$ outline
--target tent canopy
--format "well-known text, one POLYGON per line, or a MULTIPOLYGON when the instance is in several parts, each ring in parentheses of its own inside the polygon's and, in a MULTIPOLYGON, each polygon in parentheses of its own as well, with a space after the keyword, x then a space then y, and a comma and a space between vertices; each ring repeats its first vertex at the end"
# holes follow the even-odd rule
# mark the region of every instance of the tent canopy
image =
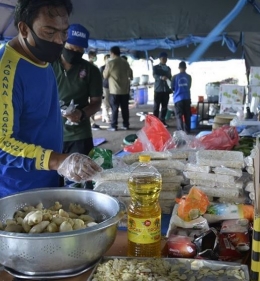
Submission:
MULTIPOLYGON (((183 1, 175 0, 115 0, 111 1, 103 0, 72 0, 74 8, 73 14, 70 19, 70 23, 79 23, 85 26, 90 32, 90 47, 98 50, 105 51, 109 50, 111 45, 118 45, 125 50, 130 52, 137 57, 157 56, 161 49, 167 50, 170 57, 186 59, 199 44, 198 38, 203 39, 234 7, 238 1, 236 0, 181 0, 183 1), (192 42, 191 38, 196 38, 192 42)), ((222 35, 212 45, 204 55, 202 59, 219 59, 240 58, 244 55, 248 65, 260 65, 260 54, 258 48, 260 41, 260 34, 259 30, 260 22, 260 15, 252 5, 248 3, 241 12, 230 24, 222 35)), ((8 40, 18 33, 13 24, 13 17, 16 0, 0 0, 0 40, 4 41, 8 40)), ((255 0, 255 4, 260 6, 259 0, 255 0)))

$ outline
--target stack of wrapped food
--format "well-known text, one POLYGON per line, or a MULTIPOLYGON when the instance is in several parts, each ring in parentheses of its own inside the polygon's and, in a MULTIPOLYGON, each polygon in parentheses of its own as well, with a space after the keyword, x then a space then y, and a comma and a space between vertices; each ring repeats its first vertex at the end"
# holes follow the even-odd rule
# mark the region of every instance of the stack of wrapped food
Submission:
POLYGON ((99 176, 95 183, 94 190, 100 192, 110 195, 117 198, 127 206, 130 204, 130 196, 127 183, 130 173, 138 162, 139 155, 143 154, 150 155, 151 159, 151 164, 158 170, 162 177, 162 188, 159 199, 163 214, 170 214, 175 204, 175 198, 180 195, 182 185, 185 181, 183 174, 183 171, 188 158, 188 152, 183 151, 172 153, 168 151, 166 152, 145 152, 129 154, 122 157, 122 166, 104 170, 99 176))
POLYGON ((236 151, 203 150, 201 150, 196 152, 196 156, 187 163, 184 169, 184 175, 190 180, 190 184, 195 186, 206 194, 212 202, 213 197, 217 197, 219 202, 234 203, 243 203, 248 202, 249 198, 248 199, 249 192, 252 192, 253 186, 252 174, 253 174, 252 168, 245 170, 245 160, 242 152, 236 151))

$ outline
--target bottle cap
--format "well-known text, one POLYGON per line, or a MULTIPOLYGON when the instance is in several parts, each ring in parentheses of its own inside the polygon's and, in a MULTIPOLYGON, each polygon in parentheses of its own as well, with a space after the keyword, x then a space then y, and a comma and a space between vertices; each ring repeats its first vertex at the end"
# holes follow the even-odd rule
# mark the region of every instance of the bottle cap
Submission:
POLYGON ((139 162, 150 162, 151 158, 150 155, 140 155, 139 158, 139 162))

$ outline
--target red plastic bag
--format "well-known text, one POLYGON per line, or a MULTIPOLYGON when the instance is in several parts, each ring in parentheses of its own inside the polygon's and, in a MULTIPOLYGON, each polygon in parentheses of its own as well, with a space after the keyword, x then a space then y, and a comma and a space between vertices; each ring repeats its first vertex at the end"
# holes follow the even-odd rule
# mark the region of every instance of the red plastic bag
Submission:
POLYGON ((138 132, 137 133, 138 139, 131 145, 125 147, 123 151, 131 152, 154 151, 163 151, 166 143, 171 139, 171 135, 169 131, 165 128, 162 122, 156 117, 152 115, 147 115, 145 118, 145 124, 143 128, 138 132))
POLYGON ((231 150, 234 146, 238 144, 239 138, 238 133, 235 127, 230 127, 232 126, 225 125, 213 131, 212 133, 199 138, 199 140, 202 144, 206 150, 231 150))

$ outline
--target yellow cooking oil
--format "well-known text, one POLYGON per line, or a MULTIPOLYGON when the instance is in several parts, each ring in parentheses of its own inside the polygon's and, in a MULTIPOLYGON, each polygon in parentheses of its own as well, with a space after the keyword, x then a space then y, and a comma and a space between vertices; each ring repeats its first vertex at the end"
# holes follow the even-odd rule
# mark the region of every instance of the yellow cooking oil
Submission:
POLYGON ((162 185, 162 179, 160 174, 155 167, 150 164, 150 156, 146 155, 141 155, 139 158, 139 164, 134 168, 129 177, 128 182, 128 187, 131 198, 131 202, 128 208, 128 222, 127 226, 128 238, 128 256, 135 257, 161 257, 161 209, 158 201, 162 185))

